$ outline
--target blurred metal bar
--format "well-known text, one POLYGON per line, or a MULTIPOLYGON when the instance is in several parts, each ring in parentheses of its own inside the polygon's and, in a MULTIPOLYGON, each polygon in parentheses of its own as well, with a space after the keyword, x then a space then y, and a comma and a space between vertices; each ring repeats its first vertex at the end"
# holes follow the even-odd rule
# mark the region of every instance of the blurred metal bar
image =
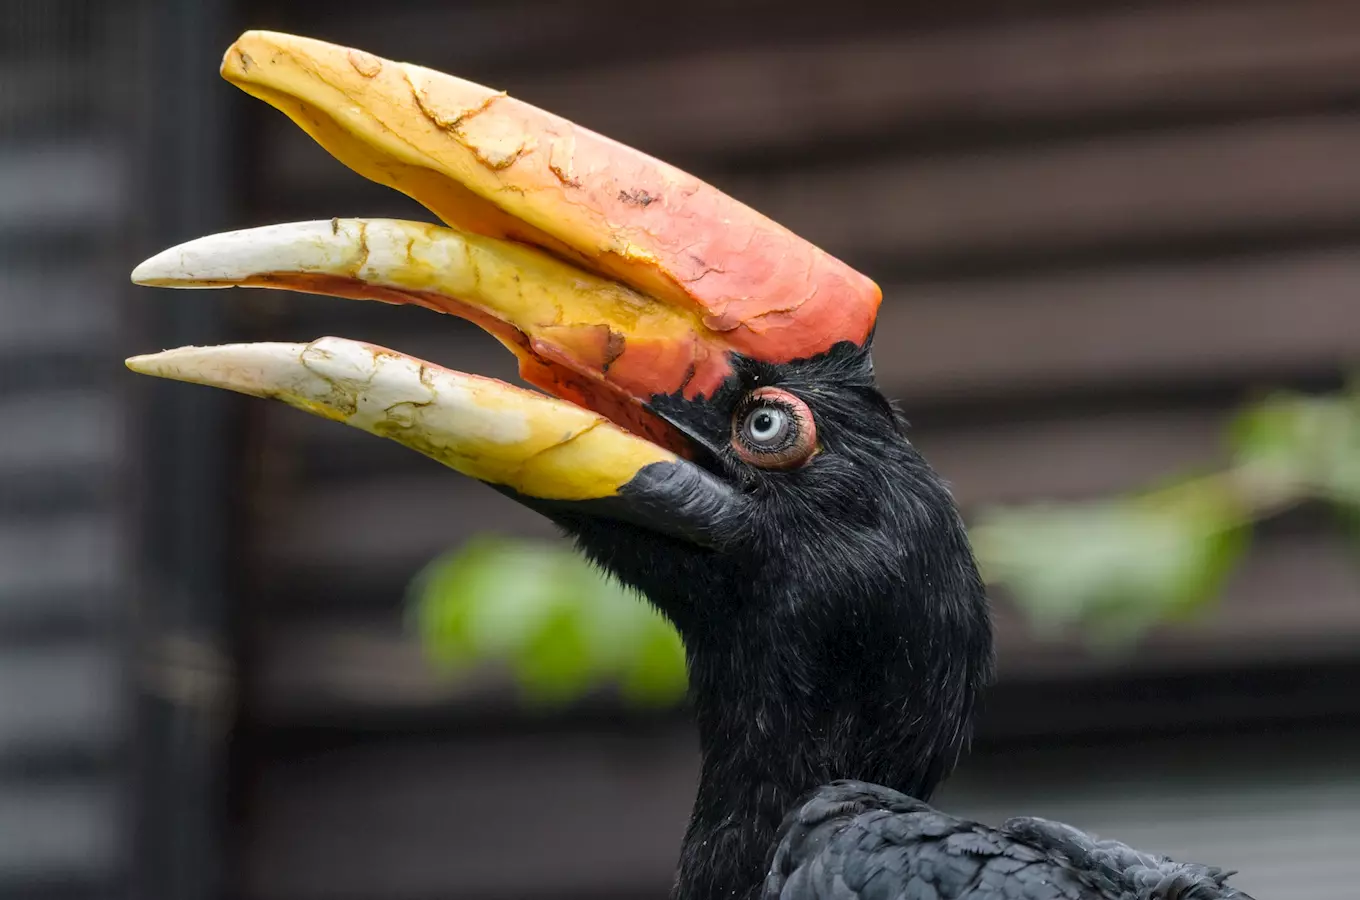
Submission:
MULTIPOLYGON (((141 470, 141 508, 138 513, 142 583, 134 676, 139 690, 139 771, 133 896, 149 900, 206 900, 225 894, 225 859, 227 743, 232 716, 231 625, 232 543, 230 529, 233 489, 228 399, 148 381, 137 386, 143 416, 136 449, 141 470)), ((216 75, 221 53, 231 38, 231 0, 138 0, 136 41, 125 57, 140 62, 139 204, 143 222, 139 250, 147 251, 222 227, 229 207, 231 157, 224 89, 216 75)), ((137 340, 154 347, 224 340, 226 325, 217 305, 139 296, 142 329, 137 340)))

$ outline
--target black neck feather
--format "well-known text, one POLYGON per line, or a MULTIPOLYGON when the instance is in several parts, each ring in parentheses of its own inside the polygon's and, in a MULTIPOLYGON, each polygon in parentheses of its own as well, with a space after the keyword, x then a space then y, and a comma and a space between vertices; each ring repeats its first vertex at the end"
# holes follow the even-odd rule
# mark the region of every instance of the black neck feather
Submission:
POLYGON ((926 801, 952 769, 970 734, 975 704, 992 673, 992 641, 986 601, 958 515, 941 487, 940 502, 903 547, 897 578, 880 582, 882 593, 866 594, 861 586, 824 585, 814 593, 798 596, 799 578, 781 596, 741 598, 721 620, 689 624, 685 636, 702 753, 701 782, 678 869, 675 900, 754 897, 761 883, 778 825, 803 793, 844 777, 881 784, 926 801))

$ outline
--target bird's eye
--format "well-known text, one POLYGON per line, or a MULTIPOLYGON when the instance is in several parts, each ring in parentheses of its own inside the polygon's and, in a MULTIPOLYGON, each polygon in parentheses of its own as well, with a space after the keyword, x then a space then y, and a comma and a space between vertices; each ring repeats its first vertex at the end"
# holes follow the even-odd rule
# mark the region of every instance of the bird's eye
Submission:
POLYGON ((751 392, 738 407, 733 418, 732 446, 744 461, 763 468, 791 468, 801 465, 812 455, 816 447, 816 433, 812 415, 806 404, 791 393, 777 388, 765 387, 751 392))
POLYGON ((764 447, 772 447, 785 438, 790 428, 790 417, 786 411, 778 406, 771 404, 756 407, 748 413, 744 425, 744 437, 752 444, 764 447))

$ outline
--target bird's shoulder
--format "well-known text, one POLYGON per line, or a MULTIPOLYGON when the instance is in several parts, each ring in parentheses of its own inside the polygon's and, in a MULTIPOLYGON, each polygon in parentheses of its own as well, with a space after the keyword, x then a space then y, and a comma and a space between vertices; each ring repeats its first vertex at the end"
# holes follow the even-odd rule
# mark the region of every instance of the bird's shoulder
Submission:
POLYGON ((1228 873, 1209 867, 1177 862, 1137 851, 1113 841, 1099 841, 1071 827, 1036 818, 1012 819, 998 829, 947 815, 918 800, 878 785, 838 780, 807 795, 786 818, 778 834, 762 896, 763 900, 1251 900, 1224 884, 1228 873))

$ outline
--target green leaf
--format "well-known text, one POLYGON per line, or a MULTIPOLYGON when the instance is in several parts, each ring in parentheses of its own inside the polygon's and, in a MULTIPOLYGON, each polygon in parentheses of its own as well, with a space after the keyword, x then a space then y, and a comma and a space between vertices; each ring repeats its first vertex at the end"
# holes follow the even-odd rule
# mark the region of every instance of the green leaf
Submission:
MULTIPOLYGON (((1350 506, 1360 505, 1360 394, 1312 397, 1280 393, 1245 411, 1232 425, 1229 438, 1240 468, 1254 480, 1257 492, 1275 490, 1285 503, 1307 496, 1350 506)), ((1260 506, 1271 507, 1270 497, 1257 497, 1260 506)))
POLYGON ((602 662, 591 655, 589 638, 583 618, 570 605, 559 605, 547 611, 536 625, 536 632, 514 657, 514 663, 520 686, 528 699, 539 705, 556 706, 571 702, 588 693, 595 684, 602 662))
POLYGON ((1051 634, 1076 623, 1086 627, 1088 635, 1104 643, 1126 643, 1166 618, 1182 618, 1195 613, 1216 596, 1230 570, 1244 550, 1248 534, 1244 514, 1234 497, 1215 481, 1197 479, 1141 497, 1078 505, 1044 506, 992 511, 972 528, 972 541, 987 579, 1007 586, 1040 634, 1051 634))
POLYGON ((622 686, 624 694, 630 701, 642 706, 662 706, 671 705, 683 697, 687 688, 687 673, 682 642, 674 629, 658 615, 654 615, 637 644, 637 653, 625 671, 622 686))
POLYGON ((553 575, 560 564, 552 554, 533 552, 524 546, 493 537, 480 537, 471 541, 458 553, 439 558, 415 579, 417 627, 436 660, 451 664, 467 663, 478 657, 515 654, 522 649, 561 599, 560 587, 553 575))
POLYGON ((479 663, 496 662, 508 665, 527 699, 540 707, 569 703, 605 685, 616 685, 631 702, 650 705, 672 704, 683 697, 686 684, 683 649, 672 627, 645 601, 593 567, 564 545, 483 536, 431 563, 412 585, 412 617, 427 653, 434 661, 456 670, 479 663))

